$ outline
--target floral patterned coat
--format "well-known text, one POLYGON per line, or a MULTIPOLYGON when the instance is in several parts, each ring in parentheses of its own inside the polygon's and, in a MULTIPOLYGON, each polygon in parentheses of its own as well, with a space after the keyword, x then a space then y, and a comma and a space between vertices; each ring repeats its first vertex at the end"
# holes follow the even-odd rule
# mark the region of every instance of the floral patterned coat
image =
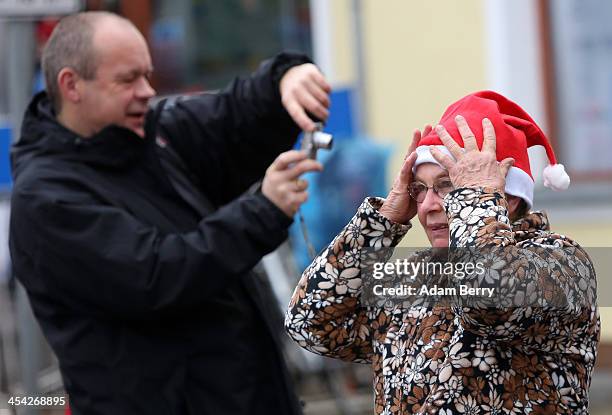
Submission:
POLYGON ((571 291, 575 275, 581 275, 588 283, 589 306, 551 309, 546 307, 519 307, 488 309, 457 307, 368 307, 361 304, 362 275, 360 269, 360 251, 366 247, 382 246, 395 247, 411 227, 391 222, 377 212, 383 201, 377 198, 366 199, 352 220, 304 272, 291 300, 285 322, 287 333, 298 343, 311 352, 348 361, 371 364, 374 374, 375 412, 379 414, 588 414, 588 393, 600 331, 599 315, 595 303, 596 289, 594 270, 588 257, 579 245, 565 236, 550 232, 547 216, 540 212, 534 212, 510 225, 506 200, 502 195, 485 188, 465 188, 452 191, 443 201, 449 221, 450 246, 471 246, 536 247, 557 252, 559 268, 538 270, 538 264, 527 262, 518 255, 506 263, 514 269, 503 278, 520 280, 528 268, 544 279, 554 278, 562 289, 571 291))

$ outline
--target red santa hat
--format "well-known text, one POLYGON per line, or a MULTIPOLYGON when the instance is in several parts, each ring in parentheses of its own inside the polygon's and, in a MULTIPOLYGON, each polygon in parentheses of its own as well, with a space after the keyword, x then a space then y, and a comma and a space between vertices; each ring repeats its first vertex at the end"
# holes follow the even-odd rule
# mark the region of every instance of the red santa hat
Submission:
MULTIPOLYGON (((482 148, 483 140, 482 119, 486 117, 491 121, 494 127, 497 141, 496 154, 498 162, 511 156, 516 162, 510 169, 506 178, 505 193, 522 198, 531 208, 533 204, 534 179, 531 173, 528 151, 529 147, 540 145, 544 147, 550 164, 543 170, 544 186, 557 190, 563 190, 568 188, 570 180, 562 164, 557 163, 553 150, 546 136, 536 123, 520 106, 499 94, 492 91, 482 91, 468 95, 448 107, 441 119, 439 124, 445 127, 454 140, 463 148, 464 144, 455 122, 455 118, 458 114, 464 117, 475 136, 479 148, 482 148)), ((434 131, 421 139, 416 150, 417 154, 414 169, 419 165, 425 163, 433 163, 440 165, 433 157, 429 150, 429 146, 435 146, 446 154, 452 156, 434 131)))

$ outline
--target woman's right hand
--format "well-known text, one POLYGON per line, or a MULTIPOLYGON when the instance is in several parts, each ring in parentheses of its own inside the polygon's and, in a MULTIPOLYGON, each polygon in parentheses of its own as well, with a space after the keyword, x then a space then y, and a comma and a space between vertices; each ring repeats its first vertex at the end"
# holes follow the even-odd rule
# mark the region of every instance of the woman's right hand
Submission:
POLYGON ((380 214, 395 223, 407 224, 417 213, 416 201, 412 199, 409 193, 409 187, 413 178, 412 169, 416 160, 417 156, 415 151, 421 138, 428 135, 432 130, 431 125, 426 125, 422 133, 417 128, 413 134, 413 139, 399 173, 395 179, 393 186, 385 201, 380 209, 380 214))

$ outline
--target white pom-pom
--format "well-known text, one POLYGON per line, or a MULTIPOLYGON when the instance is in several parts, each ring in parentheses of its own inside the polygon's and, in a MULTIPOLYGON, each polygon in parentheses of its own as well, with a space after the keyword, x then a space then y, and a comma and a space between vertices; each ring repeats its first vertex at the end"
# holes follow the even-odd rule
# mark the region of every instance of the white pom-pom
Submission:
POLYGON ((558 191, 567 189, 570 184, 570 178, 566 172, 562 164, 557 164, 553 165, 550 165, 545 168, 543 172, 543 176, 544 186, 558 191))

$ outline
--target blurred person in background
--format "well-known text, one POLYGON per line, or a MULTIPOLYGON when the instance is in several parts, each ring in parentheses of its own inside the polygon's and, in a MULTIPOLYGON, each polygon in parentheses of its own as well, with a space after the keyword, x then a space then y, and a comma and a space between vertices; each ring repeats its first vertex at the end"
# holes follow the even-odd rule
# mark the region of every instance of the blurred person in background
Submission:
MULTIPOLYGON (((528 146, 543 145, 551 164, 544 171, 545 185, 560 190, 570 185, 562 164, 556 164, 554 153, 543 132, 522 108, 497 93, 485 91, 465 97, 449 107, 433 133, 428 125, 422 134, 418 129, 388 198, 367 198, 351 221, 305 271, 287 310, 285 325, 290 336, 303 348, 322 355, 373 366, 376 414, 544 413, 549 414, 588 414, 588 389, 599 342, 600 325, 596 302, 595 274, 587 253, 573 240, 550 230, 547 214, 532 210, 534 184, 529 165, 528 146), (504 306, 484 307, 477 301, 468 306, 406 306, 394 304, 377 307, 362 303, 363 283, 373 275, 362 275, 362 255, 368 248, 395 247, 407 233, 416 215, 433 248, 502 249, 504 268, 486 274, 490 286, 500 290, 504 306), (525 306, 515 294, 522 290, 548 294, 525 306), (572 306, 577 293, 584 293, 586 305, 572 306)), ((434 276, 426 274, 424 282, 434 276)))
POLYGON ((15 275, 24 285, 41 328, 57 356, 73 414, 296 414, 302 412, 283 361, 278 336, 282 328, 282 315, 274 308, 269 285, 251 269, 285 239, 295 211, 307 199, 307 183, 298 177, 305 172, 322 170, 322 166, 299 151, 290 151, 300 130, 313 130, 314 124, 306 112, 322 120, 327 119, 330 89, 323 75, 304 55, 285 53, 263 63, 251 77, 237 80, 220 93, 180 98, 148 108, 155 93, 148 81, 153 70, 146 40, 128 20, 107 12, 87 12, 66 17, 56 26, 42 57, 47 89, 34 97, 25 114, 21 138, 12 149, 13 187, 10 246, 15 275), (247 192, 260 179, 262 187, 247 192))

